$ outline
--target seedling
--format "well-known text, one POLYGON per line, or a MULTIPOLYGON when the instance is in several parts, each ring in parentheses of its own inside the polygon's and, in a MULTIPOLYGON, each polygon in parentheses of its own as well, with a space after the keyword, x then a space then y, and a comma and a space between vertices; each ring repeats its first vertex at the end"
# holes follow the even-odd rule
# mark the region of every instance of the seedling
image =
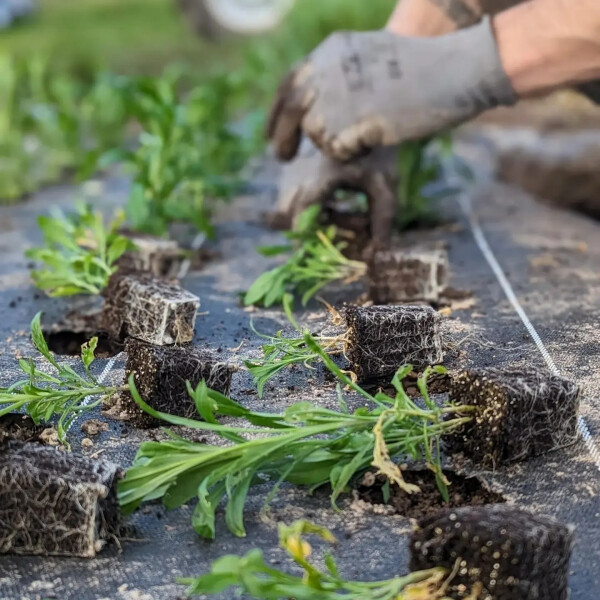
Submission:
POLYGON ((31 324, 31 331, 33 342, 37 350, 52 368, 51 372, 38 368, 32 359, 19 358, 19 367, 27 378, 16 382, 7 388, 0 388, 0 416, 25 409, 36 424, 47 422, 54 416, 58 416, 57 427, 59 441, 64 442, 69 425, 77 415, 98 405, 104 397, 109 397, 120 391, 124 390, 127 386, 115 387, 101 385, 91 372, 90 367, 94 360, 94 352, 97 345, 97 337, 82 346, 81 356, 84 369, 82 373, 78 373, 68 364, 57 362, 49 350, 43 335, 40 322, 41 313, 37 313, 31 324))
MULTIPOLYGON (((259 333, 251 322, 251 329, 259 336, 268 342, 261 347, 264 357, 259 361, 246 361, 245 365, 254 378, 254 383, 257 387, 259 397, 263 396, 264 387, 269 380, 282 370, 293 365, 302 365, 307 368, 313 368, 312 364, 320 359, 320 354, 309 349, 306 344, 304 334, 291 338, 283 337, 282 331, 278 331, 274 336, 259 333)), ((318 336, 312 337, 329 356, 343 354, 346 341, 343 334, 339 336, 318 336)))
POLYGON ((24 60, 15 60, 7 56, 0 56, 0 202, 15 200, 45 184, 59 179, 72 172, 84 178, 95 170, 98 156, 107 149, 122 144, 127 118, 118 77, 100 74, 89 84, 67 74, 50 68, 50 58, 38 56, 24 60))
POLYGON ((359 279, 366 274, 367 266, 364 262, 352 260, 345 257, 342 252, 345 246, 344 242, 336 242, 336 228, 332 226, 319 230, 317 223, 320 207, 314 206, 306 210, 301 216, 294 231, 286 234, 292 245, 260 248, 259 252, 266 256, 284 255, 288 257, 285 263, 261 275, 252 285, 245 295, 244 300, 245 305, 262 305, 267 307, 277 304, 282 304, 288 295, 299 296, 303 306, 326 285, 335 281, 350 283, 359 279))
POLYGON ((193 518, 194 530, 203 537, 215 538, 215 511, 221 500, 227 496, 225 518, 229 529, 238 536, 244 536, 244 506, 250 485, 271 481, 271 498, 283 481, 309 486, 311 490, 327 484, 332 485, 331 500, 333 507, 354 476, 372 466, 408 493, 417 493, 420 489, 405 482, 400 469, 391 459, 398 456, 424 457, 436 474, 440 492, 447 498, 446 483, 441 470, 439 453, 440 437, 470 421, 469 407, 436 406, 427 395, 427 380, 432 372, 443 372, 440 367, 426 370, 419 382, 426 404, 426 408, 420 408, 406 395, 401 380, 412 370, 411 366, 402 367, 392 381, 397 393, 393 398, 382 393, 372 396, 356 384, 340 369, 308 333, 304 339, 308 349, 319 354, 324 363, 339 380, 359 393, 375 407, 371 409, 362 408, 351 414, 340 395, 340 409, 336 411, 305 402, 294 405, 281 414, 256 413, 243 407, 224 395, 211 391, 202 383, 189 391, 204 422, 157 412, 143 401, 135 387, 133 377, 129 381, 131 394, 137 403, 152 416, 173 424, 216 433, 233 444, 225 447, 184 440, 174 435, 169 442, 144 442, 120 487, 120 499, 124 512, 132 512, 144 501, 162 498, 167 508, 176 508, 197 496, 199 500, 193 518), (243 427, 217 424, 216 415, 237 416, 247 423, 243 427), (250 440, 244 434, 260 436, 250 440))
MULTIPOLYGON (((396 228, 401 231, 420 224, 435 222, 436 216, 432 208, 432 201, 438 198, 446 197, 455 193, 459 188, 446 182, 440 182, 440 177, 443 171, 441 159, 451 156, 452 150, 452 137, 446 134, 427 140, 411 141, 401 144, 398 149, 398 173, 399 177, 398 198, 398 210, 396 216, 396 228), (428 151, 435 146, 435 154, 428 157, 428 151)), ((472 179, 472 174, 464 162, 453 157, 461 185, 466 181, 472 179)))
POLYGON ((134 182, 127 206, 128 223, 134 231, 164 236, 173 222, 188 223, 211 238, 215 234, 210 220, 215 198, 229 198, 239 186, 238 173, 249 157, 249 148, 243 137, 232 132, 229 126, 231 115, 230 102, 237 90, 231 77, 224 75, 215 77, 194 89, 187 99, 179 100, 177 92, 177 78, 167 76, 160 78, 140 78, 130 81, 126 91, 129 110, 142 128, 138 148, 132 151, 117 149, 104 155, 103 164, 116 160, 125 160, 134 171, 134 182))
MULTIPOLYGON (((426 306, 376 306, 368 307, 348 306, 342 315, 330 307, 336 325, 346 322, 346 330, 335 336, 319 336, 313 338, 328 356, 342 355, 349 364, 349 375, 359 381, 365 381, 392 377, 400 364, 409 362, 420 369, 429 365, 441 363, 443 359, 442 340, 440 333, 440 314, 426 306)), ((262 335, 251 325, 256 334, 268 341, 262 347, 264 356, 261 360, 247 361, 246 366, 252 375, 261 397, 266 383, 281 370, 292 365, 301 365, 308 368, 320 360, 320 354, 310 350, 306 345, 304 336, 285 338, 280 330, 275 336, 262 335)))
POLYGON ((26 256, 43 264, 43 268, 31 271, 34 284, 51 296, 65 296, 77 294, 99 294, 107 285, 110 277, 117 269, 116 263, 130 245, 126 238, 118 234, 118 230, 122 224, 123 218, 120 214, 106 226, 101 212, 94 212, 89 205, 79 204, 75 213, 67 215, 60 213, 53 217, 42 216, 37 219, 44 238, 45 246, 28 250, 26 256))
POLYGON ((289 526, 279 524, 279 543, 295 564, 304 571, 303 577, 287 574, 268 565, 259 549, 252 550, 244 556, 228 555, 213 562, 210 573, 195 579, 179 579, 178 582, 189 586, 187 592, 189 596, 219 593, 230 588, 249 594, 255 599, 280 600, 284 598, 295 598, 306 600, 407 600, 413 599, 428 600, 439 600, 444 597, 448 579, 448 571, 438 568, 413 573, 409 575, 376 582, 361 582, 345 580, 340 573, 334 557, 327 551, 324 559, 326 570, 321 569, 309 560, 312 553, 311 545, 305 538, 308 534, 329 543, 338 543, 330 531, 306 521, 298 521, 289 526))

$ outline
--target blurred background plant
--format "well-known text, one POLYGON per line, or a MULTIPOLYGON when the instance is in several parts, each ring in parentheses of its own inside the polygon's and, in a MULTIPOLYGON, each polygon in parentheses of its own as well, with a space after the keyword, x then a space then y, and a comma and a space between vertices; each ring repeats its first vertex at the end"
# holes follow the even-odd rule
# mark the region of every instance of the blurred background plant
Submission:
POLYGON ((265 112, 281 74, 334 30, 380 28, 389 14, 394 0, 379 0, 368 5, 361 0, 298 1, 277 29, 256 37, 232 36, 212 40, 196 35, 197 25, 174 0, 48 0, 39 4, 36 15, 0 32, 0 204, 18 201, 43 185, 59 181, 87 178, 116 161, 125 161, 135 180, 127 207, 128 225, 134 230, 163 235, 172 221, 187 221, 209 236, 211 232, 210 216, 216 200, 230 197, 243 181, 242 170, 250 157, 263 148, 261 131, 265 112))

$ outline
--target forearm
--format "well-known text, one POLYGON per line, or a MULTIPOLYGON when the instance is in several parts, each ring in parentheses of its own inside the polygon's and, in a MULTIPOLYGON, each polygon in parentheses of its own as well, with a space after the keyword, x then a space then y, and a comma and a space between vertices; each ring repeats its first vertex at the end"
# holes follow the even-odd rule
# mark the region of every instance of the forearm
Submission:
POLYGON ((502 62, 516 92, 521 97, 535 96, 560 88, 600 78, 600 0, 531 0, 495 16, 494 25, 502 62))

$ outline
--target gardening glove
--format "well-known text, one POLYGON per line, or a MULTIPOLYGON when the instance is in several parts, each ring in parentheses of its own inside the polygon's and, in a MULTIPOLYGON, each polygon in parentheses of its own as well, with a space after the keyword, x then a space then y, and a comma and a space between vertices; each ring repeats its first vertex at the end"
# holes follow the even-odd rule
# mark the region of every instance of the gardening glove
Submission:
POLYGON ((284 166, 281 174, 275 220, 277 224, 283 228, 292 228, 300 214, 313 204, 324 204, 332 200, 334 193, 341 189, 362 192, 368 197, 370 211, 371 233, 372 238, 384 244, 388 242, 391 234, 397 205, 398 181, 398 152, 396 147, 381 147, 364 157, 345 163, 336 161, 321 153, 309 140, 305 139, 294 161, 284 166))
POLYGON ((348 160, 380 145, 393 145, 406 140, 422 138, 472 118, 484 110, 500 105, 516 103, 517 97, 503 68, 489 17, 485 17, 478 25, 450 34, 432 38, 407 38, 385 31, 359 33, 353 32, 335 33, 328 38, 285 78, 278 91, 268 122, 267 132, 280 159, 289 160, 296 155, 303 130, 309 135, 318 147, 335 159, 348 160))

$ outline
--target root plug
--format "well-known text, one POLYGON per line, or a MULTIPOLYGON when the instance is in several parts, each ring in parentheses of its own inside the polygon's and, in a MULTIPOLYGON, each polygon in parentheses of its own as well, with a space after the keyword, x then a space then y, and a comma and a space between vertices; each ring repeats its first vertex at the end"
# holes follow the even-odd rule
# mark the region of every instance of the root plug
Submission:
POLYGON ((106 299, 101 320, 103 328, 113 339, 135 338, 145 342, 158 345, 179 344, 190 342, 193 338, 196 315, 200 305, 199 298, 178 286, 148 274, 117 274, 111 280, 104 294, 106 299))
POLYGON ((472 460, 483 463, 486 467, 495 467, 505 463, 522 460, 574 444, 578 438, 577 423, 581 388, 575 383, 541 370, 531 369, 527 371, 514 369, 504 370, 488 369, 463 371, 451 377, 449 397, 452 404, 477 406, 473 422, 447 439, 448 448, 453 452, 462 452, 472 460))
POLYGON ((375 304, 385 304, 404 303, 420 301, 427 302, 438 302, 441 294, 448 285, 449 266, 447 253, 443 250, 381 250, 374 253, 369 264, 368 274, 369 294, 375 304))
POLYGON ((29 555, 52 555, 91 558, 99 552, 107 541, 119 533, 120 513, 116 493, 117 482, 121 477, 120 469, 115 465, 104 460, 95 461, 41 445, 12 442, 0 447, 0 553, 11 553, 29 555))
POLYGON ((176 241, 135 233, 126 234, 136 248, 125 252, 117 263, 122 272, 148 272, 157 277, 172 278, 177 278, 184 258, 184 254, 176 241))
POLYGON ((455 574, 449 581, 448 595, 453 598, 477 598, 481 600, 565 600, 569 597, 568 586, 569 565, 573 540, 573 529, 549 517, 534 515, 526 511, 505 505, 490 505, 483 507, 467 507, 444 511, 420 521, 417 530, 412 534, 410 569, 416 571, 440 566, 455 574))
MULTIPOLYGON (((210 388, 227 396, 230 391, 232 376, 237 367, 220 360, 210 352, 199 348, 174 346, 170 347, 155 346, 130 338, 126 344, 127 359, 126 366, 126 380, 134 373, 136 387, 146 403, 157 411, 188 418, 194 418, 197 414, 195 405, 187 390, 186 380, 195 388, 203 379, 210 388)), ((133 425, 143 428, 158 426, 164 423, 145 413, 134 401, 129 392, 123 392, 121 396, 122 406, 128 414, 133 425)))
POLYGON ((348 342, 347 355, 353 371, 360 381, 393 377, 399 366, 405 364, 411 364, 418 369, 441 363, 443 359, 442 342, 440 331, 441 316, 429 306, 375 306, 367 307, 349 306, 344 313, 348 330, 348 342))

